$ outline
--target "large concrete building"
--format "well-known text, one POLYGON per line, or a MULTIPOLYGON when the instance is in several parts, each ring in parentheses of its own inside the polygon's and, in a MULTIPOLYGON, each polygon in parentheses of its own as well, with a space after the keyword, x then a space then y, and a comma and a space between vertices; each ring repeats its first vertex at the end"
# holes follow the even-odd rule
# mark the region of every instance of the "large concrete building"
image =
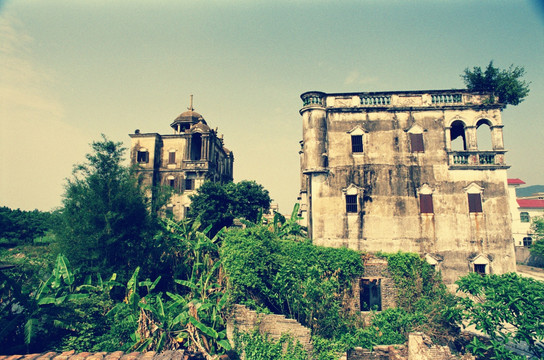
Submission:
POLYGON ((167 207, 167 211, 172 213, 176 219, 184 218, 186 214, 191 201, 189 197, 206 180, 225 183, 233 180, 233 153, 226 148, 223 143, 223 137, 217 135, 217 131, 210 128, 202 116, 193 109, 192 105, 169 125, 173 130, 173 134, 163 135, 156 133, 142 133, 137 129, 134 134, 128 134, 131 138, 131 147, 130 152, 131 164, 138 164, 138 174, 143 184, 152 187, 160 185, 170 186, 173 190, 173 195, 167 207))
POLYGON ((471 93, 464 90, 435 91, 417 91, 342 93, 307 92, 301 95, 302 101, 303 139, 301 153, 301 215, 306 219, 309 235, 315 244, 334 247, 346 247, 369 252, 394 252, 400 250, 420 253, 443 273, 444 280, 451 284, 460 275, 473 271, 484 273, 502 273, 516 270, 509 203, 501 110, 504 106, 486 94, 471 93))

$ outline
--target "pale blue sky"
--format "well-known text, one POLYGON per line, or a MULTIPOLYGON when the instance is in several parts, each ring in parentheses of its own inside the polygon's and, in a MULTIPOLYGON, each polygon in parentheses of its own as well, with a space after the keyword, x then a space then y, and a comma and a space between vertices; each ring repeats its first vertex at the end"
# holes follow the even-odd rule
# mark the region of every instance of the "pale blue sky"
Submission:
POLYGON ((194 105, 212 127, 217 127, 235 156, 235 182, 245 179, 256 180, 267 188, 284 213, 288 214, 299 192, 299 141, 302 136, 299 94, 310 90, 330 92, 443 89, 464 87, 459 75, 465 67, 485 66, 492 58, 497 66, 524 65, 531 84, 531 93, 526 101, 503 112, 505 146, 508 150, 509 176, 522 178, 528 185, 544 183, 544 128, 542 112, 544 93, 544 17, 541 6, 535 1, 466 0, 406 1, 381 0, 341 1, 194 1, 140 0, 122 1, 0 0, 0 205, 14 208, 47 210, 59 206, 65 178, 70 177, 73 163, 82 162, 91 142, 100 138, 101 133, 129 145, 128 134, 134 131, 170 133, 169 123, 188 107, 189 94, 194 94, 194 105))

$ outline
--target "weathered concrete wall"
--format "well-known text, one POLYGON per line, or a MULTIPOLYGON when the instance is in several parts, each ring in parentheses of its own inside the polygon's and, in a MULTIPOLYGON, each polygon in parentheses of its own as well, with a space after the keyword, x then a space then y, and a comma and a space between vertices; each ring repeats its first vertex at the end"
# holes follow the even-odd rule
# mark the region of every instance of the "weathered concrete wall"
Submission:
POLYGON ((300 342, 303 347, 310 353, 314 350, 311 341, 311 332, 309 328, 303 326, 295 320, 289 319, 282 315, 270 314, 260 314, 242 305, 234 305, 231 315, 227 323, 227 336, 233 346, 234 342, 235 331, 242 333, 257 330, 262 334, 267 334, 271 338, 277 340, 284 334, 290 334, 295 340, 300 342))
POLYGON ((326 106, 313 105, 302 109, 304 142, 304 162, 301 172, 308 174, 306 182, 310 233, 315 244, 336 247, 346 247, 370 252, 383 251, 393 252, 398 250, 439 255, 443 260, 439 267, 443 272, 445 282, 452 283, 457 277, 474 269, 473 259, 480 255, 487 257, 487 273, 502 273, 515 270, 510 211, 506 183, 500 106, 481 106, 481 99, 464 93, 463 104, 442 106, 429 104, 430 94, 391 94, 391 105, 373 107, 359 104, 359 96, 347 94, 324 95, 326 106), (454 162, 450 132, 454 121, 463 122, 466 141, 466 151, 460 153, 468 163, 454 162), (493 139, 493 151, 479 152, 476 129, 481 123, 490 124, 488 136, 493 139), (479 189, 482 201, 482 212, 469 212, 467 191, 473 188, 479 189), (431 190, 434 212, 421 214, 419 192, 424 187, 431 190), (326 112, 326 123, 322 133, 306 127, 316 111, 326 112), (418 131, 423 135, 424 152, 412 152, 410 131, 418 131), (346 211, 346 191, 351 188, 357 189, 357 212, 346 211), (362 134, 363 152, 352 152, 351 133, 362 134), (493 157, 493 164, 486 163, 486 156, 493 157), (326 164, 318 162, 323 158, 327 159, 326 164), (326 169, 315 169, 322 164, 326 169))

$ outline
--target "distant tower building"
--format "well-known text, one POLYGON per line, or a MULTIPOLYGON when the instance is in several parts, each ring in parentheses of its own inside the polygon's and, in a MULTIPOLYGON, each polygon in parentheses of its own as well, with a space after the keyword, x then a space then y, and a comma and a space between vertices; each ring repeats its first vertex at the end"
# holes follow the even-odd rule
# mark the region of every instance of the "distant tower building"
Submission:
POLYGON ((307 219, 308 233, 316 245, 346 247, 369 252, 395 252, 399 250, 419 253, 443 273, 444 280, 450 284, 459 276, 472 271, 482 273, 502 273, 516 270, 509 203, 501 115, 502 104, 484 94, 471 93, 464 90, 417 91, 342 93, 307 92, 301 95, 303 106, 300 112, 303 124, 303 138, 301 152, 301 215, 307 219))
POLYGON ((167 135, 161 135, 157 133, 141 133, 137 129, 134 134, 128 134, 131 138, 131 148, 130 153, 131 163, 139 166, 138 174, 144 185, 153 186, 163 185, 172 187, 174 193, 167 207, 167 211, 172 213, 176 219, 184 218, 191 203, 189 196, 206 180, 223 183, 233 181, 233 153, 223 146, 223 136, 218 136, 215 130, 210 129, 202 116, 193 109, 191 95, 191 106, 170 124, 173 130, 173 134, 167 135))

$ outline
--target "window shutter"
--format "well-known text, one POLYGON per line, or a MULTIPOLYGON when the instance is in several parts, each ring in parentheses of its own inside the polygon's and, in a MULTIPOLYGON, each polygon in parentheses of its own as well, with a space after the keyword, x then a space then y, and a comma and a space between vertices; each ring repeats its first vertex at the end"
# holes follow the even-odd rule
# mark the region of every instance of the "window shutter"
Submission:
POLYGON ((356 213, 357 211, 357 195, 346 195, 346 212, 351 213, 356 213))
POLYGON ((355 153, 363 152, 363 148, 362 135, 353 135, 351 136, 352 146, 352 152, 355 153))
POLYGON ((432 194, 420 194, 420 212, 423 213, 434 213, 433 203, 432 198, 432 194))
POLYGON ((175 164, 175 159, 176 155, 175 157, 175 152, 171 151, 173 152, 169 152, 169 164, 175 164))
POLYGON ((410 133, 411 145, 411 151, 414 152, 424 152, 423 134, 420 134, 410 133))
POLYGON ((481 213, 482 211, 481 194, 468 194, 469 210, 470 213, 481 213))

